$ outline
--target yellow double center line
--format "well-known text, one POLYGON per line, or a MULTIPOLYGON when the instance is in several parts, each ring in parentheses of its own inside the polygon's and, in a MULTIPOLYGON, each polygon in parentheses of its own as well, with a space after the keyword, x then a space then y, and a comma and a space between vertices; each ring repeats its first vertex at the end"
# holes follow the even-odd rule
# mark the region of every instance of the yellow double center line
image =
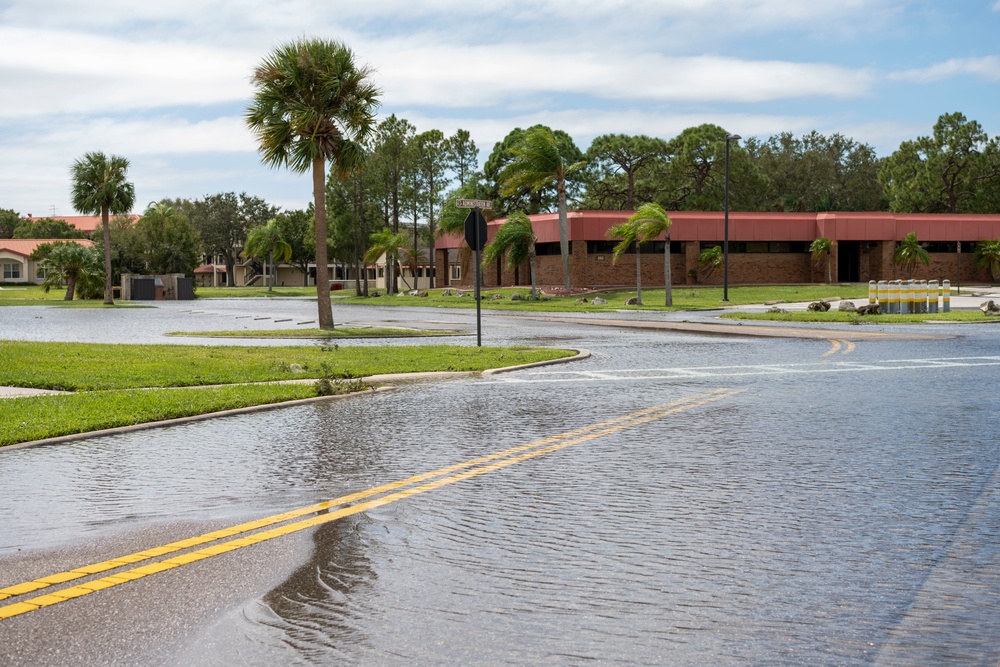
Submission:
POLYGON ((720 389, 649 408, 610 420, 549 437, 356 493, 138 552, 0 589, 0 600, 28 594, 52 586, 133 565, 137 563, 271 526, 275 527, 138 567, 127 569, 50 593, 0 607, 0 620, 29 612, 147 576, 313 527, 487 473, 581 443, 736 395, 743 390, 720 389), (287 523, 310 514, 315 516, 287 523))
POLYGON ((855 343, 846 340, 842 341, 834 339, 828 339, 832 346, 830 350, 823 354, 824 357, 833 355, 840 351, 842 347, 845 347, 843 354, 848 354, 854 351, 856 347, 855 343))

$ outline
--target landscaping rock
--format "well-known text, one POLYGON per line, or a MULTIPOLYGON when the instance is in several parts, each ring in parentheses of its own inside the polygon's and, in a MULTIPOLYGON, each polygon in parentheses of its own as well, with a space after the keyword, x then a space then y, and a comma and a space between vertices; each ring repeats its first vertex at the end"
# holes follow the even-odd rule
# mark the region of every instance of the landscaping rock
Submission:
POLYGON ((381 295, 381 293, 377 290, 375 290, 371 292, 369 296, 372 297, 380 297, 381 295))
POLYGON ((459 290, 455 290, 454 295, 454 296, 458 297, 462 297, 466 296, 466 292, 459 290))
POLYGON ((786 314, 790 311, 776 307, 778 306, 774 306, 765 312, 771 314, 786 314))
POLYGON ((505 298, 504 295, 500 294, 492 294, 490 298, 491 301, 503 300, 505 298))
POLYGON ((576 303, 588 303, 588 299, 586 297, 583 297, 576 299, 576 303))
POLYGON ((881 314, 880 304, 867 304, 857 307, 856 312, 860 315, 877 315, 881 314))
POLYGON ((1000 316, 1000 305, 998 305, 992 300, 984 302, 980 305, 980 310, 987 316, 1000 316))
POLYGON ((854 304, 850 301, 840 301, 838 307, 838 311, 843 312, 857 312, 857 309, 854 304))
POLYGON ((451 289, 446 289, 442 292, 442 296, 452 296, 452 292, 453 293, 451 289))
POLYGON ((609 303, 604 299, 600 297, 595 297, 592 301, 593 306, 594 305, 603 305, 609 303))
POLYGON ((810 303, 807 307, 807 310, 813 312, 825 312, 829 311, 830 307, 829 303, 825 301, 818 301, 810 303))
POLYGON ((415 296, 420 297, 428 297, 429 295, 428 291, 422 290, 418 290, 415 295, 415 296))
POLYGON ((629 306, 636 305, 640 304, 637 297, 631 297, 624 302, 624 305, 629 306))
POLYGON ((513 293, 510 298, 511 298, 511 301, 520 301, 524 299, 524 297, 519 293, 513 293))

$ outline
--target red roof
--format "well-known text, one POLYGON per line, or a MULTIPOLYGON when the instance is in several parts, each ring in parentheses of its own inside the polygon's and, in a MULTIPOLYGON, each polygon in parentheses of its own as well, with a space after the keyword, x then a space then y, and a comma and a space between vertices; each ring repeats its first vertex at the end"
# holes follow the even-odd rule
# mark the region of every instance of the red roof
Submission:
POLYGON ((222 273, 226 273, 226 269, 225 266, 215 266, 211 264, 206 264, 196 268, 194 271, 195 274, 203 274, 222 273))
POLYGON ((47 243, 52 243, 69 241, 74 242, 87 247, 92 247, 93 243, 89 240, 85 239, 0 239, 0 251, 7 251, 28 258, 35 249, 40 245, 47 243))
MULTIPOLYGON (((37 218, 30 215, 26 219, 36 220, 46 218, 64 221, 81 231, 89 234, 101 227, 101 216, 42 216, 37 218)), ((140 216, 133 214, 129 216, 135 222, 140 216)))
MULTIPOLYGON (((1000 215, 948 214, 908 214, 849 212, 822 213, 738 212, 729 213, 729 240, 735 241, 811 241, 821 236, 838 241, 897 241, 914 230, 921 241, 975 241, 1000 237, 1000 215)), ((725 234, 724 212, 681 211, 667 212, 672 222, 670 236, 673 241, 722 241, 725 234)), ((612 225, 626 220, 633 211, 569 211, 567 215, 570 241, 606 240, 605 234, 612 225)), ((539 244, 559 241, 558 213, 529 215, 539 244)), ((436 248, 457 248, 462 242, 462 235, 445 235, 436 241, 436 248)), ((488 222, 488 240, 492 240, 504 218, 488 222)))

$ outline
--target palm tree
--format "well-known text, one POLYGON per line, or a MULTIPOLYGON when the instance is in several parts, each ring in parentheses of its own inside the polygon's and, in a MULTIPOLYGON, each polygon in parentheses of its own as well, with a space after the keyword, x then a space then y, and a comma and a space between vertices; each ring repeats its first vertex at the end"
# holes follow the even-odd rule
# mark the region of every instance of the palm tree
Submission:
POLYGON ((640 244, 639 239, 639 226, 631 217, 630 219, 612 226, 606 233, 607 238, 622 239, 613 249, 613 263, 617 262, 621 255, 634 245, 635 249, 636 265, 637 305, 642 305, 641 284, 640 244))
POLYGON ((247 239, 244 245, 244 254, 261 259, 267 258, 271 268, 268 292, 272 292, 276 277, 275 258, 279 262, 284 262, 290 260, 292 253, 292 249, 282 236, 277 219, 272 218, 266 224, 252 228, 247 235, 247 239))
MULTIPOLYGON (((647 203, 640 206, 634 215, 629 218, 629 222, 636 224, 638 241, 648 242, 664 234, 665 239, 664 260, 665 290, 665 307, 672 307, 672 292, 670 254, 670 238, 669 229, 672 223, 662 206, 656 203, 647 203)), ((638 259, 638 244, 637 246, 637 263, 638 259)))
POLYGON ((897 248, 892 261, 898 265, 908 270, 908 278, 912 278, 913 271, 917 262, 921 262, 928 267, 930 263, 930 257, 928 252, 925 248, 921 246, 917 238, 916 232, 911 232, 906 235, 897 248))
POLYGON ((104 303, 109 305, 114 303, 113 298, 109 214, 122 215, 130 213, 135 201, 134 185, 126 179, 129 162, 126 158, 114 155, 109 157, 100 152, 89 152, 74 162, 71 169, 73 207, 80 213, 91 215, 101 215, 104 251, 104 268, 105 274, 104 303))
POLYGON ((716 245, 700 251, 697 261, 699 269, 703 271, 702 279, 707 279, 713 274, 716 269, 724 263, 723 247, 716 245))
POLYGON ((993 281, 1000 280, 1000 238, 991 241, 987 240, 978 242, 974 253, 980 268, 989 269, 993 281))
POLYGON ((513 158, 501 174, 504 195, 508 196, 522 189, 528 189, 536 192, 555 181, 558 199, 560 243, 565 289, 570 290, 568 223, 566 208, 566 179, 570 175, 586 166, 586 160, 570 164, 562 156, 554 133, 548 127, 536 126, 526 130, 520 143, 511 149, 513 158))
POLYGON ((832 284, 832 250, 833 244, 827 237, 819 237, 812 242, 809 249, 813 260, 818 263, 825 259, 826 261, 828 277, 828 284, 832 284))
POLYGON ((333 329, 327 251, 327 221, 325 201, 326 161, 330 160, 338 174, 345 176, 362 161, 364 154, 362 143, 373 131, 380 90, 369 79, 371 68, 356 65, 353 52, 340 41, 302 39, 278 47, 254 70, 251 80, 257 90, 244 118, 256 137, 263 162, 272 167, 286 166, 300 174, 312 169, 315 221, 318 312, 320 329, 333 329))
POLYGON ((509 216, 505 222, 500 226, 492 242, 484 248, 483 261, 488 264, 501 260, 506 252, 507 258, 507 268, 513 269, 527 261, 529 265, 529 271, 531 287, 531 300, 537 300, 536 275, 536 260, 535 247, 536 239, 531 222, 527 215, 521 211, 517 211, 509 216))
MULTIPOLYGON (((416 278, 419 262, 424 259, 423 254, 408 246, 408 241, 405 235, 401 233, 393 233, 390 228, 371 234, 369 247, 363 258, 366 264, 372 264, 385 254, 387 267, 398 266, 398 258, 400 254, 405 255, 412 271, 412 275, 416 278)), ((408 288, 413 288, 402 274, 402 271, 386 271, 387 281, 390 276, 397 275, 402 279, 408 288)))
POLYGON ((88 296, 92 290, 95 296, 99 293, 99 289, 85 289, 96 287, 101 274, 101 257, 95 249, 86 247, 74 242, 53 244, 45 253, 43 261, 45 276, 43 288, 46 293, 53 287, 58 288, 66 284, 65 300, 72 300, 79 284, 81 296, 88 296))

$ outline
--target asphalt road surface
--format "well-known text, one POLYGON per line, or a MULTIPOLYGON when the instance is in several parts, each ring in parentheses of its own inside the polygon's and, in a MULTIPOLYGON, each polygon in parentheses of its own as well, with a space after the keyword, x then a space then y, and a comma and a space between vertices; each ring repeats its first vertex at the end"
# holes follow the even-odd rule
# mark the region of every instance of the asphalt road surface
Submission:
MULTIPOLYGON (((413 383, 340 400, 39 448, 0 451, 0 617, 0 664, 275 664, 996 665, 1000 659, 1000 416, 997 398, 1000 326, 845 327, 816 337, 774 338, 696 333, 486 313, 483 344, 520 343, 589 349, 589 360, 488 377, 413 383)), ((309 301, 231 301, 127 311, 4 308, 0 337, 145 343, 192 342, 161 337, 165 331, 222 329, 233 323, 278 328, 313 314, 309 301)), ((340 320, 474 330, 474 312, 338 308, 340 320)), ((609 318, 676 322, 692 316, 620 315, 609 318)))

